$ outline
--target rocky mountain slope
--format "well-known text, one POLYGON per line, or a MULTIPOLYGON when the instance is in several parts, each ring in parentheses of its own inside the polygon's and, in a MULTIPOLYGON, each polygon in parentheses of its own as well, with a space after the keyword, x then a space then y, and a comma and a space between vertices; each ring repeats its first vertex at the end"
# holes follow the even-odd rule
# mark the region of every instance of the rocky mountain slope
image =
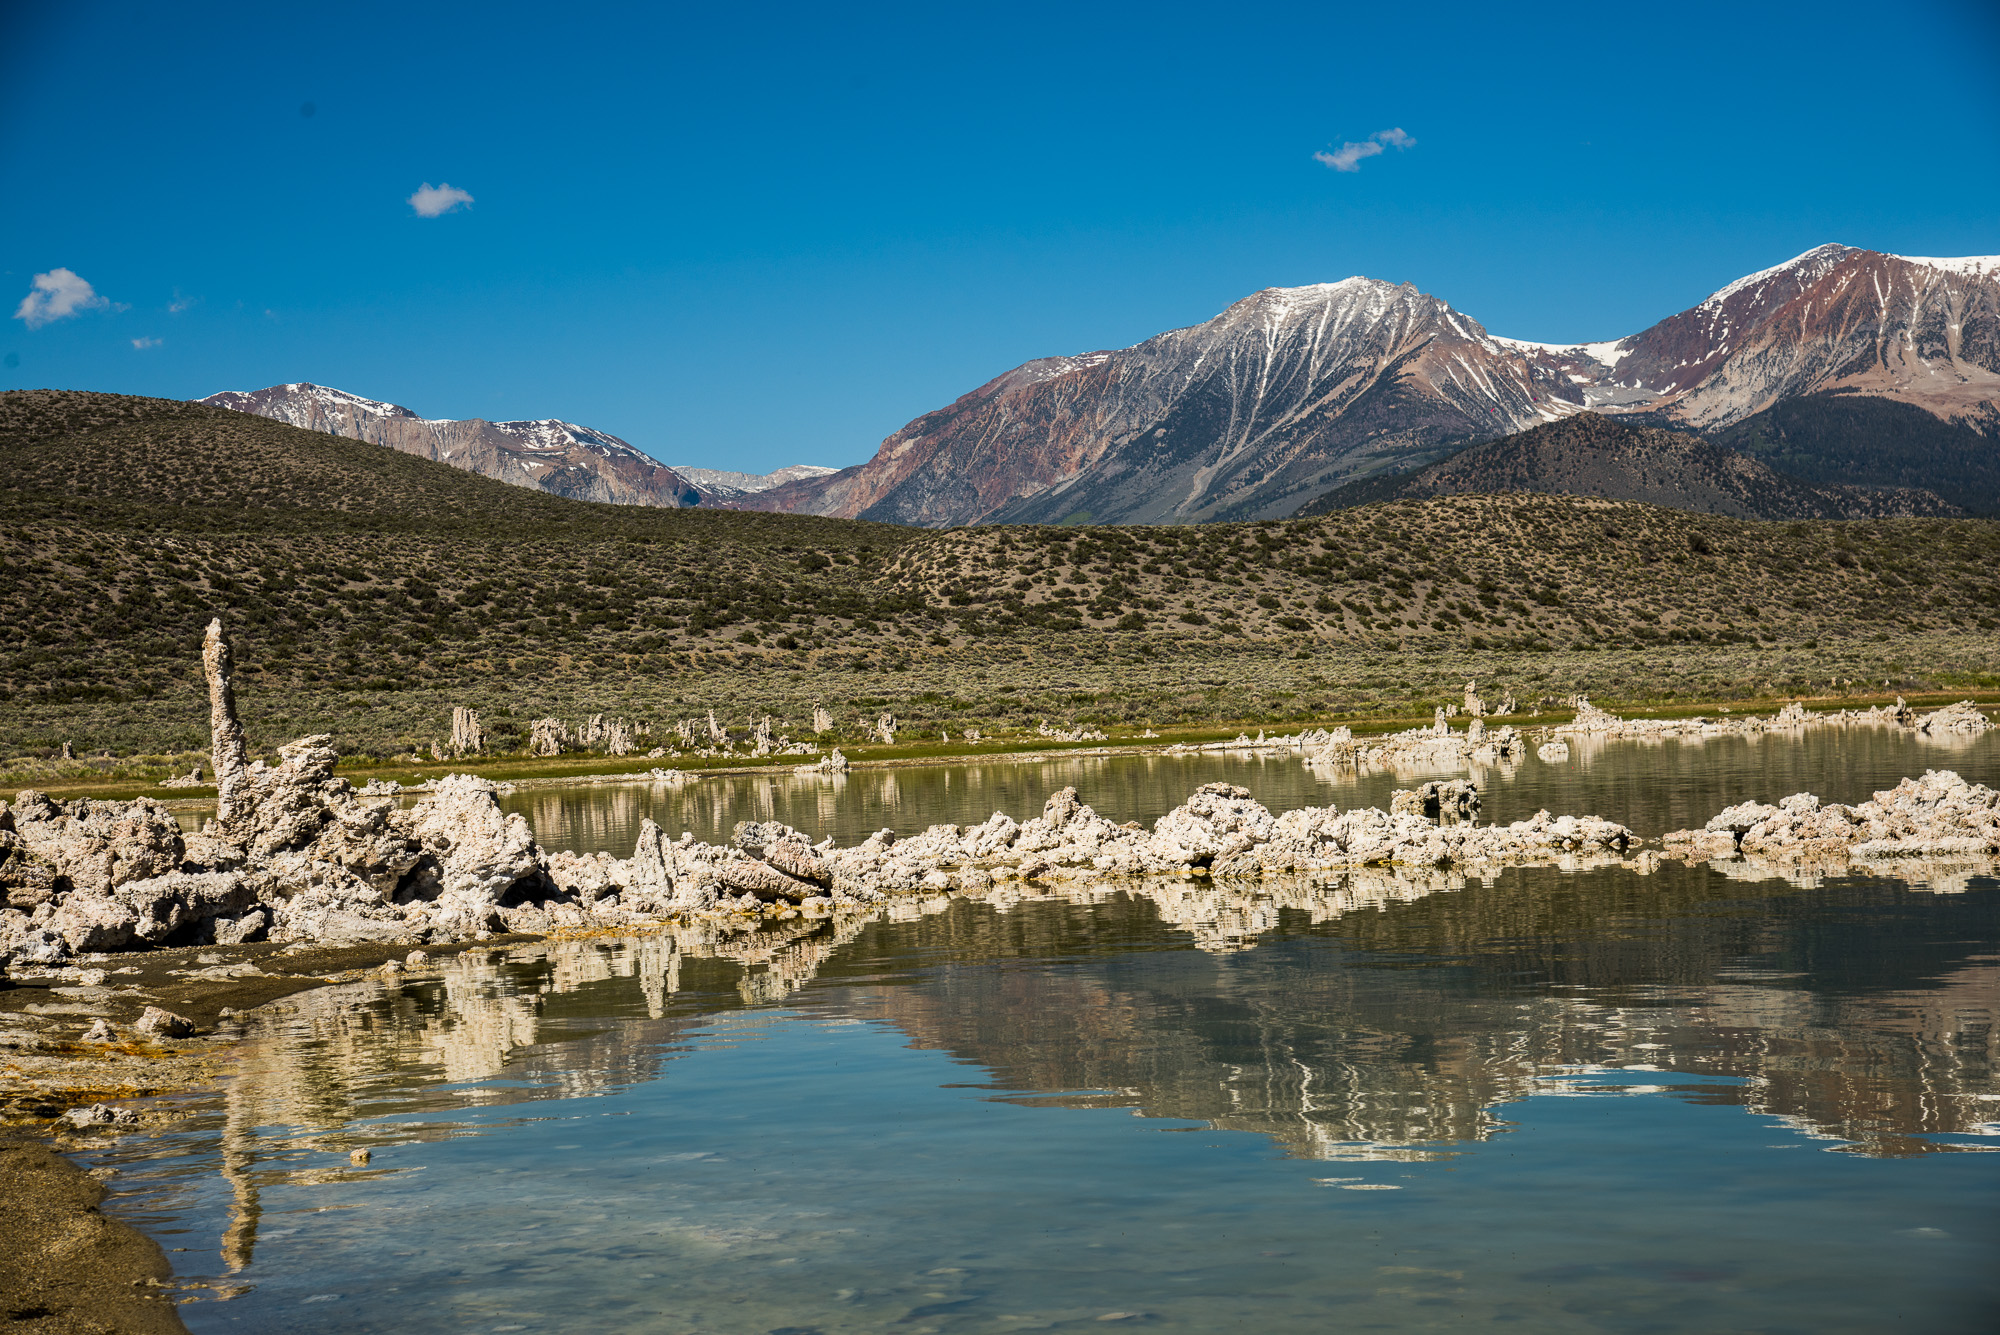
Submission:
POLYGON ((246 392, 224 391, 197 401, 203 404, 257 415, 306 429, 373 443, 510 483, 580 500, 672 507, 700 504, 700 490, 674 470, 658 463, 621 438, 558 419, 491 422, 483 419, 423 419, 407 408, 308 383, 295 383, 246 392))
POLYGON ((1467 443, 1515 433, 1583 411, 1640 415, 1655 424, 1717 430, 1806 395, 1837 391, 1910 405, 1985 439, 2000 438, 2000 258, 1912 259, 1830 244, 1724 287, 1699 304, 1628 338, 1569 346, 1493 337, 1477 320, 1414 288, 1365 278, 1254 294, 1203 324, 1162 334, 1128 349, 1029 362, 892 434, 869 463, 772 488, 737 502, 748 507, 939 526, 980 522, 1187 522, 1282 515, 1342 482, 1423 464, 1467 443))
POLYGON ((1908 488, 1873 489, 1847 486, 1815 486, 1776 471, 1757 460, 1694 435, 1638 425, 1588 412, 1466 449, 1439 462, 1399 477, 1371 479, 1336 489, 1300 508, 1301 517, 1388 499, 1483 493, 1534 492, 1638 501, 1679 510, 1761 519, 1833 519, 1953 515, 1959 511, 1931 492, 1908 488))

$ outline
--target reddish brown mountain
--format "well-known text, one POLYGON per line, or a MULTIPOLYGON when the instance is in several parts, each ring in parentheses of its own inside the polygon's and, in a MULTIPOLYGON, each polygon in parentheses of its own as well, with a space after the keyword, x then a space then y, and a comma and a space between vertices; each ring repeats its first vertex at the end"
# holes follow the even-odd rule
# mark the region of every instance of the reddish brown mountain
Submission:
POLYGON ((1125 350, 1030 362, 890 435, 871 462, 742 498, 741 506, 934 526, 1011 521, 1183 522, 1282 515, 1345 481, 1417 467, 1459 447, 1592 410, 1715 431, 1806 396, 1834 393, 1906 404, 1963 429, 1964 442, 2000 438, 2000 258, 1913 259, 1826 245, 1725 287, 1701 303, 1625 340, 1562 346, 1499 338, 1434 296, 1370 279, 1256 293, 1205 324, 1160 335, 1125 350))

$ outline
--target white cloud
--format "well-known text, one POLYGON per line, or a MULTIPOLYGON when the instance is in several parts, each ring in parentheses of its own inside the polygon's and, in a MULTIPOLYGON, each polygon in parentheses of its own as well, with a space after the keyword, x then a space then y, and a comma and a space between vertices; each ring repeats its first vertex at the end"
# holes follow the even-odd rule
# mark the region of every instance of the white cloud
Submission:
POLYGON ((1346 142, 1338 149, 1330 151, 1323 150, 1313 154, 1314 159, 1334 170, 1344 172, 1357 172, 1363 159, 1382 154, 1386 146, 1404 150, 1414 146, 1418 142, 1399 127, 1374 133, 1362 142, 1346 142))
POLYGON ((20 303, 13 317, 24 321, 31 331, 86 310, 110 308, 111 302, 96 293, 90 283, 65 267, 32 276, 31 292, 20 303))
POLYGON ((428 218, 437 217, 474 202, 473 196, 465 190, 443 183, 435 187, 425 182, 407 201, 419 217, 428 218))
POLYGON ((167 309, 170 314, 181 314, 199 302, 200 298, 183 296, 176 287, 174 296, 167 309))
POLYGON ((1352 172, 1359 170, 1359 162, 1362 158, 1378 155, 1384 151, 1380 143, 1368 142, 1347 142, 1339 149, 1331 152, 1319 151, 1313 155, 1316 160, 1337 171, 1352 172))
POLYGON ((164 340, 154 337, 147 336, 130 340, 132 347, 136 350, 145 350, 160 346, 164 340))

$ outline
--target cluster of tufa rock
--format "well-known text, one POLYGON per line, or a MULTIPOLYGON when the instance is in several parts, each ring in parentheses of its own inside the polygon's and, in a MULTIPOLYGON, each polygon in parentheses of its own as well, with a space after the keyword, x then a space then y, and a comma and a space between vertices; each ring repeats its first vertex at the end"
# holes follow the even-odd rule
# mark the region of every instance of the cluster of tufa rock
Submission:
POLYGON ((197 833, 183 834, 170 812, 155 802, 55 801, 33 791, 20 793, 12 809, 0 804, 0 879, 8 904, 0 913, 0 951, 28 963, 57 963, 71 954, 175 944, 231 943, 262 939, 359 940, 474 933, 502 926, 509 895, 531 892, 541 873, 539 853, 521 817, 502 815, 489 784, 469 776, 449 776, 412 808, 399 810, 393 797, 366 797, 332 774, 337 757, 326 737, 308 737, 282 748, 280 765, 248 764, 226 792, 217 817, 197 833))
POLYGON ((361 794, 333 773, 338 756, 326 736, 307 737, 280 749, 281 764, 248 763, 234 704, 231 658, 218 621, 210 626, 203 656, 210 687, 218 814, 199 832, 185 835, 168 810, 152 800, 58 802, 32 790, 20 793, 11 809, 0 803, 0 953, 25 963, 54 964, 74 953, 257 939, 352 940, 470 934, 502 926, 511 896, 532 895, 542 882, 540 856, 524 820, 501 813, 489 783, 466 775, 442 778, 415 807, 399 811, 393 797, 361 794))
POLYGON ((1441 706, 1431 725, 1367 741, 1354 739, 1346 728, 1337 729, 1338 736, 1308 747, 1304 756, 1309 765, 1351 768, 1437 768, 1473 765, 1497 765, 1522 758, 1527 741, 1513 726, 1487 727, 1482 716, 1474 714, 1463 733, 1452 731, 1441 706))
MULTIPOLYGON (((540 850, 522 817, 502 812, 492 783, 464 774, 431 781, 416 805, 399 810, 393 791, 358 791, 334 774, 337 757, 327 737, 307 737, 282 748, 277 766, 248 762, 233 701, 231 655, 215 622, 205 644, 218 798, 216 819, 190 835, 156 802, 57 801, 29 790, 0 810, 0 961, 53 966, 76 953, 257 940, 426 942, 507 930, 632 926, 684 915, 833 910, 926 893, 990 891, 1007 882, 1122 876, 1240 880, 1345 873, 1364 867, 1445 868, 1622 857, 1638 844, 1630 829, 1596 817, 1537 815, 1505 826, 1478 824, 1479 788, 1464 780, 1435 781, 1396 795, 1389 810, 1310 808, 1275 815, 1238 786, 1209 783, 1149 829, 1102 818, 1066 787, 1025 823, 998 812, 980 826, 938 825, 907 839, 885 829, 846 849, 775 822, 744 822, 721 847, 644 822, 630 858, 540 850)), ((1667 841, 1686 857, 1856 859, 2000 854, 2000 793, 1933 772, 1849 809, 1802 793, 1775 806, 1747 802, 1667 841)), ((1477 712, 1465 734, 1438 723, 1388 741, 1393 747, 1517 755, 1523 742, 1511 728, 1488 730, 1477 712)), ((1315 758, 1354 755, 1357 745, 1344 729, 1223 745, 1288 747, 1315 758)), ((1938 711, 1936 727, 1972 727, 1966 712, 1938 711)), ((837 750, 812 770, 837 774, 847 763, 837 750)))
POLYGON ((1066 728, 1050 727, 1045 720, 1038 720, 1037 727, 1038 735, 1060 742, 1107 741, 1107 735, 1102 730, 1079 724, 1066 728))
POLYGON ((1969 783, 1951 771, 1928 771, 1919 779, 1905 779, 1894 788, 1876 792, 1870 801, 1851 806, 1825 802, 1811 793, 1794 794, 1775 805, 1749 801, 1723 810, 1699 830, 1676 831, 1663 838, 1668 853, 1691 858, 1742 859, 1767 862, 1826 865, 1906 859, 1987 858, 2000 854, 2000 791, 1969 783))
POLYGON ((1396 812, 1311 808, 1275 815, 1239 787, 1219 782, 1199 788, 1187 803, 1157 820, 1152 830, 1100 817, 1068 787, 1049 797, 1041 816, 1020 823, 999 812, 979 826, 938 825, 907 839, 883 829, 852 848, 838 848, 775 822, 740 823, 729 847, 668 837, 650 822, 643 823, 633 858, 557 853, 548 858, 548 873, 564 902, 583 906, 596 921, 619 921, 623 917, 757 908, 777 900, 810 908, 872 903, 911 893, 984 890, 1000 880, 1110 875, 1254 878, 1276 874, 1338 872, 1369 865, 1439 866, 1556 860, 1582 855, 1621 855, 1637 841, 1627 828, 1593 817, 1552 817, 1547 813, 1503 827, 1471 824, 1477 793, 1469 783, 1434 784, 1396 812), (1443 807, 1467 823, 1439 825, 1434 815, 1443 807))

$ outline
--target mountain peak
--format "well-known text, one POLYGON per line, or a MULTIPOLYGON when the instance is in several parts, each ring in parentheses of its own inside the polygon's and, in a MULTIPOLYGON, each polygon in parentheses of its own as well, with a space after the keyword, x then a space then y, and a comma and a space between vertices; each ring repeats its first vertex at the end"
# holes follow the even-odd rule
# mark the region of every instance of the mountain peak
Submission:
POLYGON ((1386 311, 1398 297, 1420 295, 1412 283, 1401 284, 1357 275, 1331 282, 1290 287, 1271 287, 1260 290, 1234 303, 1210 322, 1222 321, 1239 314, 1273 314, 1282 321, 1302 312, 1373 310, 1377 312, 1386 311))
POLYGON ((1782 263, 1737 279, 1714 292, 1696 308, 1706 310, 1720 307, 1738 294, 1785 276, 1797 275, 1802 283, 1809 282, 1830 270, 1850 255, 1861 253, 1856 248, 1837 243, 1825 243, 1782 263))
POLYGON ((380 416, 418 420, 422 420, 410 409, 387 402, 369 399, 340 389, 307 382, 296 382, 257 391, 222 391, 196 401, 241 411, 255 411, 240 404, 282 392, 294 400, 316 402, 331 410, 356 409, 380 416))

